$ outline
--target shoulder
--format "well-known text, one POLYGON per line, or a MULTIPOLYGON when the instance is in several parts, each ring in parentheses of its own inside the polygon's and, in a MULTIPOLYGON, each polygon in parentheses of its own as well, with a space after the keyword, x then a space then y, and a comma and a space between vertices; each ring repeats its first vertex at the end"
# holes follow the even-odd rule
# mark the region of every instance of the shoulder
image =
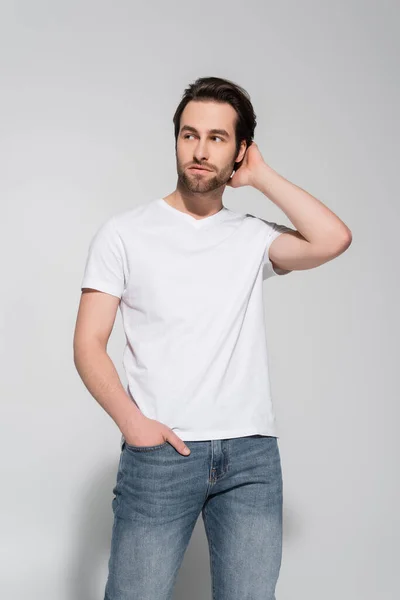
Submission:
POLYGON ((244 216, 247 220, 254 223, 254 225, 264 232, 268 235, 273 233, 278 225, 275 222, 264 219, 250 213, 246 213, 244 216))
POLYGON ((258 223, 260 228, 263 228, 267 236, 274 238, 283 233, 294 232, 295 230, 285 225, 272 221, 267 220, 248 213, 246 213, 246 217, 254 219, 258 223))

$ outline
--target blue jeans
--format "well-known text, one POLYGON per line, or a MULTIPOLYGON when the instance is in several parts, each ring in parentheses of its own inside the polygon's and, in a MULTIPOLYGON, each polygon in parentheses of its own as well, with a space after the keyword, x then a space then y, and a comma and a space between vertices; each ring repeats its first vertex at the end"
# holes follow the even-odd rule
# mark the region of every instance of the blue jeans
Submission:
POLYGON ((280 455, 277 437, 255 435, 236 438, 185 442, 192 452, 187 456, 182 455, 168 442, 154 446, 133 446, 123 443, 112 504, 114 516, 105 600, 171 600, 175 580, 197 520, 201 512, 209 547, 213 600, 275 600, 275 589, 281 565, 282 547, 282 477, 280 455))

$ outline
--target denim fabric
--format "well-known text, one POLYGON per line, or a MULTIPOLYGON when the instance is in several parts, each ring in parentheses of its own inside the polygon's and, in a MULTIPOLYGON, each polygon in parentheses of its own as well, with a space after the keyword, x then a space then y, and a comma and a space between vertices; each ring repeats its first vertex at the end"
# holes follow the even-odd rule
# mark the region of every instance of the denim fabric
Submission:
POLYGON ((277 437, 254 435, 245 437, 200 441, 184 441, 191 451, 189 456, 182 455, 168 442, 154 446, 132 446, 124 442, 122 446, 112 506, 114 515, 108 576, 104 600, 171 600, 175 581, 197 519, 202 515, 209 548, 213 600, 276 600, 275 589, 281 565, 282 547, 282 499, 283 487, 280 455, 277 437))

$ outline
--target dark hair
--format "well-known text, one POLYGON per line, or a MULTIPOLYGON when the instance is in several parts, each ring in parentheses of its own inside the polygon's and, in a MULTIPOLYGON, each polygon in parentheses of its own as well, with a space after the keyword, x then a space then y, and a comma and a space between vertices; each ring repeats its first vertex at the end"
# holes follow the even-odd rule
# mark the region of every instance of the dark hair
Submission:
MULTIPOLYGON (((240 143, 244 139, 249 147, 253 141, 255 128, 257 123, 255 113, 248 93, 240 86, 228 80, 216 77, 203 77, 198 79, 187 87, 173 117, 175 140, 175 150, 180 128, 180 121, 183 110, 190 101, 211 101, 223 103, 228 103, 235 109, 237 116, 235 127, 236 149, 236 156, 240 148, 240 143)), ((241 163, 235 163, 235 170, 237 170, 241 163)))

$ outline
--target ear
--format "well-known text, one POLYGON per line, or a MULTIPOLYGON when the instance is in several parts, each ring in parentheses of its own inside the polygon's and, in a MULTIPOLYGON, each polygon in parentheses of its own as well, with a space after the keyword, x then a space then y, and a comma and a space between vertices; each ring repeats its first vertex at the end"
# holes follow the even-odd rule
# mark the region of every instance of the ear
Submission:
POLYGON ((243 159, 247 149, 247 144, 245 140, 242 140, 238 154, 235 160, 236 163, 241 163, 241 162, 243 159))
POLYGON ((244 140, 243 140, 240 147, 237 158, 236 158, 233 169, 235 172, 239 169, 242 164, 244 157, 246 153, 247 149, 246 141, 244 140))

